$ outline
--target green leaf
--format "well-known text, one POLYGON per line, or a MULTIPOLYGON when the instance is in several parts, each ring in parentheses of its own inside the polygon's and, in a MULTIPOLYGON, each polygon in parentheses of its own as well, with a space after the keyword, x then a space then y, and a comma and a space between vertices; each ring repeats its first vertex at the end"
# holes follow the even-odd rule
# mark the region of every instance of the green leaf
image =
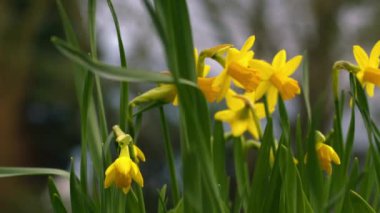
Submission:
POLYGON ((358 212, 375 213, 375 210, 362 198, 359 194, 352 190, 350 190, 350 198, 351 212, 355 213, 358 212))
POLYGON ((159 189, 159 196, 158 209, 158 213, 165 213, 167 212, 166 205, 166 197, 167 185, 165 184, 161 189, 160 191, 159 189))
POLYGON ((180 199, 180 194, 179 189, 175 166, 173 148, 172 150, 172 145, 168 128, 168 126, 165 115, 163 107, 159 108, 160 113, 160 117, 163 135, 164 136, 165 150, 166 157, 169 168, 170 174, 170 180, 172 192, 173 202, 175 206, 179 201, 180 199))
POLYGON ((57 189, 55 183, 54 185, 54 181, 50 176, 48 179, 48 183, 49 193, 50 199, 55 213, 66 213, 67 211, 65 208, 60 195, 57 189))
MULTIPOLYGON (((57 47, 59 51, 70 59, 74 62, 103 77, 113 80, 119 81, 140 82, 149 82, 170 83, 174 81, 171 76, 163 74, 153 72, 149 72, 142 70, 137 71, 135 70, 129 70, 125 68, 118 67, 101 63, 102 62, 95 61, 88 56, 76 49, 71 45, 56 37, 53 37, 52 40, 53 44, 57 47)), ((197 86, 195 84, 188 81, 184 81, 181 83, 189 84, 193 86, 197 86)))
POLYGON ((62 176, 67 178, 71 175, 67 171, 58 169, 48 168, 40 168, 34 167, 36 168, 26 167, 0 167, 0 178, 9 177, 21 176, 40 175, 55 175, 62 176))
POLYGON ((257 161, 255 165, 255 169, 250 189, 250 195, 247 212, 251 212, 255 211, 259 212, 263 212, 263 205, 265 200, 263 194, 265 194, 268 187, 269 181, 269 176, 271 171, 270 160, 270 149, 274 143, 273 126, 272 120, 269 116, 267 123, 264 133, 262 141, 261 147, 258 153, 258 157, 257 161))
POLYGON ((70 182, 70 192, 71 204, 72 212, 74 213, 78 213, 87 212, 87 208, 85 207, 84 200, 85 199, 83 195, 82 190, 81 184, 79 180, 76 176, 74 170, 73 159, 71 162, 70 182))
POLYGON ((279 107, 280 121, 280 122, 282 129, 282 135, 283 133, 286 139, 285 142, 286 142, 285 145, 287 147, 289 147, 290 131, 290 126, 289 119, 286 108, 285 104, 280 95, 278 98, 279 107))
POLYGON ((302 91, 304 98, 306 109, 306 110, 308 117, 308 121, 311 121, 311 111, 309 95, 309 73, 308 56, 306 52, 305 51, 304 57, 302 69, 303 69, 302 89, 302 91))
POLYGON ((157 28, 162 30, 160 36, 165 49, 169 69, 171 72, 177 87, 179 98, 181 137, 181 151, 183 163, 183 168, 184 198, 184 208, 188 212, 201 212, 203 207, 203 197, 209 194, 212 202, 207 203, 208 207, 217 212, 225 212, 227 206, 223 201, 221 193, 218 188, 217 179, 214 174, 211 144, 211 136, 209 115, 206 101, 202 93, 197 87, 182 84, 180 79, 185 79, 195 84, 196 77, 191 28, 187 7, 185 0, 159 0, 155 2, 155 10, 152 14, 152 18, 156 24, 160 24, 157 28), (206 188, 202 189, 203 185, 206 188))
POLYGON ((233 141, 234 155, 234 162, 236 179, 237 183, 238 195, 237 195, 241 201, 245 210, 247 210, 248 199, 247 199, 249 195, 249 180, 248 167, 246 159, 245 151, 243 148, 243 144, 244 142, 241 136, 240 138, 235 138, 233 141))
POLYGON ((224 201, 228 203, 228 179, 226 169, 226 142, 224 136, 223 124, 219 121, 215 121, 214 126, 213 135, 212 148, 213 152, 213 156, 215 175, 217 179, 218 185, 222 195, 224 201))

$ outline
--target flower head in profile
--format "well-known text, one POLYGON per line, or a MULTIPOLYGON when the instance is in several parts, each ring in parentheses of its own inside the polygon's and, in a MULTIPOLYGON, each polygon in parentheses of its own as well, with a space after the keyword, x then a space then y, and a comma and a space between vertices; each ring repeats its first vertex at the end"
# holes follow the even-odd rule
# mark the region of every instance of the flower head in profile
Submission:
POLYGON ((332 147, 324 143, 325 139, 324 135, 318 131, 316 133, 316 150, 319 161, 321 166, 323 170, 327 172, 328 176, 332 174, 332 163, 337 164, 335 165, 340 165, 340 159, 338 155, 332 147))
POLYGON ((229 109, 220 111, 215 114, 215 119, 226 122, 230 124, 233 136, 237 137, 241 135, 248 130, 253 136, 255 138, 259 137, 258 129, 259 131, 259 123, 256 119, 261 119, 265 117, 265 112, 264 105, 261 103, 254 104, 254 93, 247 93, 243 95, 238 95, 230 89, 226 96, 227 105, 229 109))
POLYGON ((222 72, 218 75, 213 83, 213 87, 220 91, 217 98, 217 102, 223 99, 227 93, 228 89, 230 88, 231 80, 235 80, 239 86, 250 92, 254 91, 260 82, 260 78, 257 74, 257 71, 248 67, 249 61, 253 59, 254 53, 251 49, 254 44, 255 40, 255 36, 250 36, 245 42, 241 49, 239 50, 235 48, 228 48, 227 55, 224 64, 224 68, 222 72))
POLYGON ((379 67, 380 45, 380 41, 378 41, 373 47, 369 56, 367 54, 363 49, 363 48, 357 45, 356 44, 353 48, 353 53, 360 70, 356 75, 358 79, 359 80, 369 96, 372 97, 374 94, 374 86, 380 86, 380 71, 379 67))
POLYGON ((272 64, 267 63, 266 61, 254 59, 250 61, 250 67, 251 67, 259 71, 259 74, 262 81, 256 90, 256 100, 260 99, 264 95, 266 94, 269 108, 271 112, 273 111, 277 102, 278 95, 279 93, 284 100, 288 100, 294 98, 298 94, 300 94, 300 87, 297 81, 290 77, 298 68, 302 60, 302 56, 298 55, 287 61, 286 51, 281 49, 275 56, 272 61, 272 64))
MULTIPOLYGON (((136 182, 140 187, 143 187, 144 183, 143 177, 137 164, 131 159, 130 155, 129 144, 132 140, 130 136, 124 133, 117 125, 113 127, 116 136, 117 136, 116 140, 119 144, 120 150, 121 150, 118 158, 107 168, 105 172, 105 176, 104 187, 106 188, 110 187, 114 182, 117 187, 121 188, 125 194, 129 192, 130 188, 131 188, 132 180, 136 182)), ((137 146, 133 145, 133 150, 135 154, 137 161, 145 161, 145 156, 141 150, 137 146)))

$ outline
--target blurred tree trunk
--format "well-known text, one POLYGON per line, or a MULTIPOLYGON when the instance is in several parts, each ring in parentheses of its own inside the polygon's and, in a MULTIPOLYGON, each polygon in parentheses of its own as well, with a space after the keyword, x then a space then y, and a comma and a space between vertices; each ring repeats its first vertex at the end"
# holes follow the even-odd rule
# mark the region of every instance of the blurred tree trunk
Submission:
MULTIPOLYGON (((331 116, 331 107, 331 103, 325 103, 329 100, 327 91, 331 91, 331 71, 334 60, 331 56, 331 51, 337 38, 338 33, 337 18, 338 12, 342 4, 342 0, 313 0, 312 5, 316 26, 316 30, 317 34, 315 38, 312 42, 308 42, 309 77, 310 81, 310 98, 311 106, 318 107, 315 109, 320 110, 322 118, 331 116)), ((325 121, 321 120, 322 129, 326 126, 324 122, 325 121)), ((327 118, 325 122, 330 122, 327 118)))
MULTIPOLYGON (((48 22, 52 14, 57 16, 57 11, 55 1, 47 0, 2 0, 0 3, 0 107, 0 166, 37 166, 33 159, 33 148, 30 142, 28 129, 25 129, 25 105, 32 80, 32 72, 37 71, 38 67, 36 63, 38 55, 37 52, 44 48, 36 45, 38 40, 41 40, 41 31, 46 28, 43 24, 48 22)), ((19 181, 27 179, 10 178, 0 180, 0 200, 0 209, 5 210, 5 212, 12 211, 22 212, 30 210, 27 204, 19 205, 23 201, 23 197, 31 194, 26 191, 31 187, 24 181, 19 181)), ((72 0, 70 6, 77 5, 76 1, 72 0)), ((79 10, 72 10, 77 12, 79 17, 79 10)), ((33 201, 29 201, 34 205, 37 205, 33 201)))

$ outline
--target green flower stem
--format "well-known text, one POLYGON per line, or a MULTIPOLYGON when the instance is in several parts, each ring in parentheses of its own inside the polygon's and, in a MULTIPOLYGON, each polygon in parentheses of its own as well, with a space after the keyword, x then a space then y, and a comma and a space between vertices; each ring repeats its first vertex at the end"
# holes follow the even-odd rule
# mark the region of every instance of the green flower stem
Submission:
POLYGON ((334 95, 335 99, 338 99, 339 95, 339 71, 341 70, 345 70, 351 73, 355 74, 359 72, 360 70, 360 68, 356 66, 349 62, 345 61, 338 61, 334 63, 332 71, 333 79, 333 87, 334 95))
POLYGON ((220 54, 216 54, 214 55, 213 55, 212 59, 213 59, 219 63, 222 67, 225 67, 225 60, 220 54))
POLYGON ((102 140, 103 144, 106 140, 108 131, 107 127, 107 123, 105 114, 104 103, 102 93, 101 85, 99 76, 96 75, 95 77, 96 93, 98 105, 99 123, 101 132, 102 140))
POLYGON ((173 151, 169 135, 168 127, 163 107, 161 106, 159 109, 160 113, 160 117, 163 134, 164 135, 165 149, 166 156, 169 166, 170 173, 170 177, 172 192, 173 199, 174 205, 178 203, 180 198, 179 195, 179 190, 174 161, 173 151))
POLYGON ((249 176, 248 171, 247 162, 245 158, 245 152, 243 148, 243 142, 244 142, 242 137, 238 137, 240 138, 234 138, 234 156, 235 172, 238 191, 238 196, 240 201, 243 205, 243 209, 247 210, 247 204, 248 206, 247 200, 249 192, 249 176))

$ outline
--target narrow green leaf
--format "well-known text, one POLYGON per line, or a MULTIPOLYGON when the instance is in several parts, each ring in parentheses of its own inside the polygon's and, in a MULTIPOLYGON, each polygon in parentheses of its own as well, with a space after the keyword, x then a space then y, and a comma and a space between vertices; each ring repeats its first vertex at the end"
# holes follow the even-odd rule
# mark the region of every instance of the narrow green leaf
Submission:
POLYGON ((351 212, 355 213, 358 212, 375 213, 375 210, 362 198, 359 194, 352 190, 350 190, 350 196, 351 212))
POLYGON ((82 197, 82 189, 81 184, 79 180, 76 176, 74 170, 73 159, 71 162, 70 182, 70 192, 71 204, 72 212, 75 213, 80 213, 87 212, 88 209, 85 207, 84 200, 85 199, 83 195, 82 197))
POLYGON ((50 196, 51 203, 53 207, 55 213, 64 213, 68 211, 65 208, 60 195, 56 186, 53 179, 50 176, 48 179, 49 196, 50 196))
POLYGON ((282 129, 282 134, 284 134, 286 140, 284 145, 287 147, 289 147, 290 135, 290 126, 289 119, 284 101, 282 99, 280 95, 278 98, 279 107, 280 121, 280 122, 282 129))
POLYGON ((269 181, 269 176, 271 171, 270 168, 270 150, 274 142, 273 127, 272 119, 268 118, 267 125, 265 129, 262 141, 261 147, 258 153, 258 157, 257 161, 255 165, 255 169, 250 189, 250 195, 247 212, 251 212, 255 211, 262 212, 263 208, 264 200, 263 194, 265 194, 268 187, 269 181))
POLYGON ((237 186, 239 199, 241 199, 243 206, 245 211, 247 211, 248 198, 249 194, 248 195, 249 187, 249 180, 248 167, 246 159, 246 154, 243 148, 243 142, 244 142, 242 137, 238 138, 235 138, 233 142, 234 154, 235 175, 236 175, 237 186))
MULTIPOLYGON (((60 52, 76 63, 105 78, 118 81, 141 82, 149 82, 169 83, 173 82, 172 78, 168 75, 153 72, 149 72, 141 70, 137 71, 133 70, 128 70, 124 68, 108 65, 93 60, 88 56, 82 53, 78 50, 73 47, 69 44, 54 36, 52 39, 53 44, 57 47, 60 52)), ((193 86, 197 86, 195 84, 187 81, 183 81, 182 83, 189 84, 193 86)))
POLYGON ((311 121, 311 111, 309 95, 309 73, 308 56, 306 52, 305 51, 304 57, 302 69, 303 69, 302 89, 302 91, 304 98, 306 109, 306 110, 308 117, 308 121, 311 121))
POLYGON ((218 185, 222 195, 224 201, 228 203, 228 179, 226 169, 226 142, 224 136, 223 124, 219 121, 215 121, 214 125, 212 146, 213 154, 214 167, 215 171, 215 175, 217 179, 218 185))
POLYGON ((58 169, 48 168, 42 168, 34 167, 36 168, 26 167, 0 167, 0 178, 9 177, 21 176, 40 175, 55 175, 62 176, 67 178, 71 175, 67 171, 58 169))
POLYGON ((166 205, 166 196, 167 186, 166 184, 159 190, 158 207, 158 213, 165 213, 167 212, 166 205))
POLYGON ((170 180, 172 192, 173 202, 175 206, 179 201, 180 197, 179 189, 175 166, 174 157, 171 140, 170 141, 170 136, 166 119, 163 107, 159 108, 160 113, 160 117, 163 135, 164 136, 165 150, 166 157, 169 168, 170 174, 170 180))

